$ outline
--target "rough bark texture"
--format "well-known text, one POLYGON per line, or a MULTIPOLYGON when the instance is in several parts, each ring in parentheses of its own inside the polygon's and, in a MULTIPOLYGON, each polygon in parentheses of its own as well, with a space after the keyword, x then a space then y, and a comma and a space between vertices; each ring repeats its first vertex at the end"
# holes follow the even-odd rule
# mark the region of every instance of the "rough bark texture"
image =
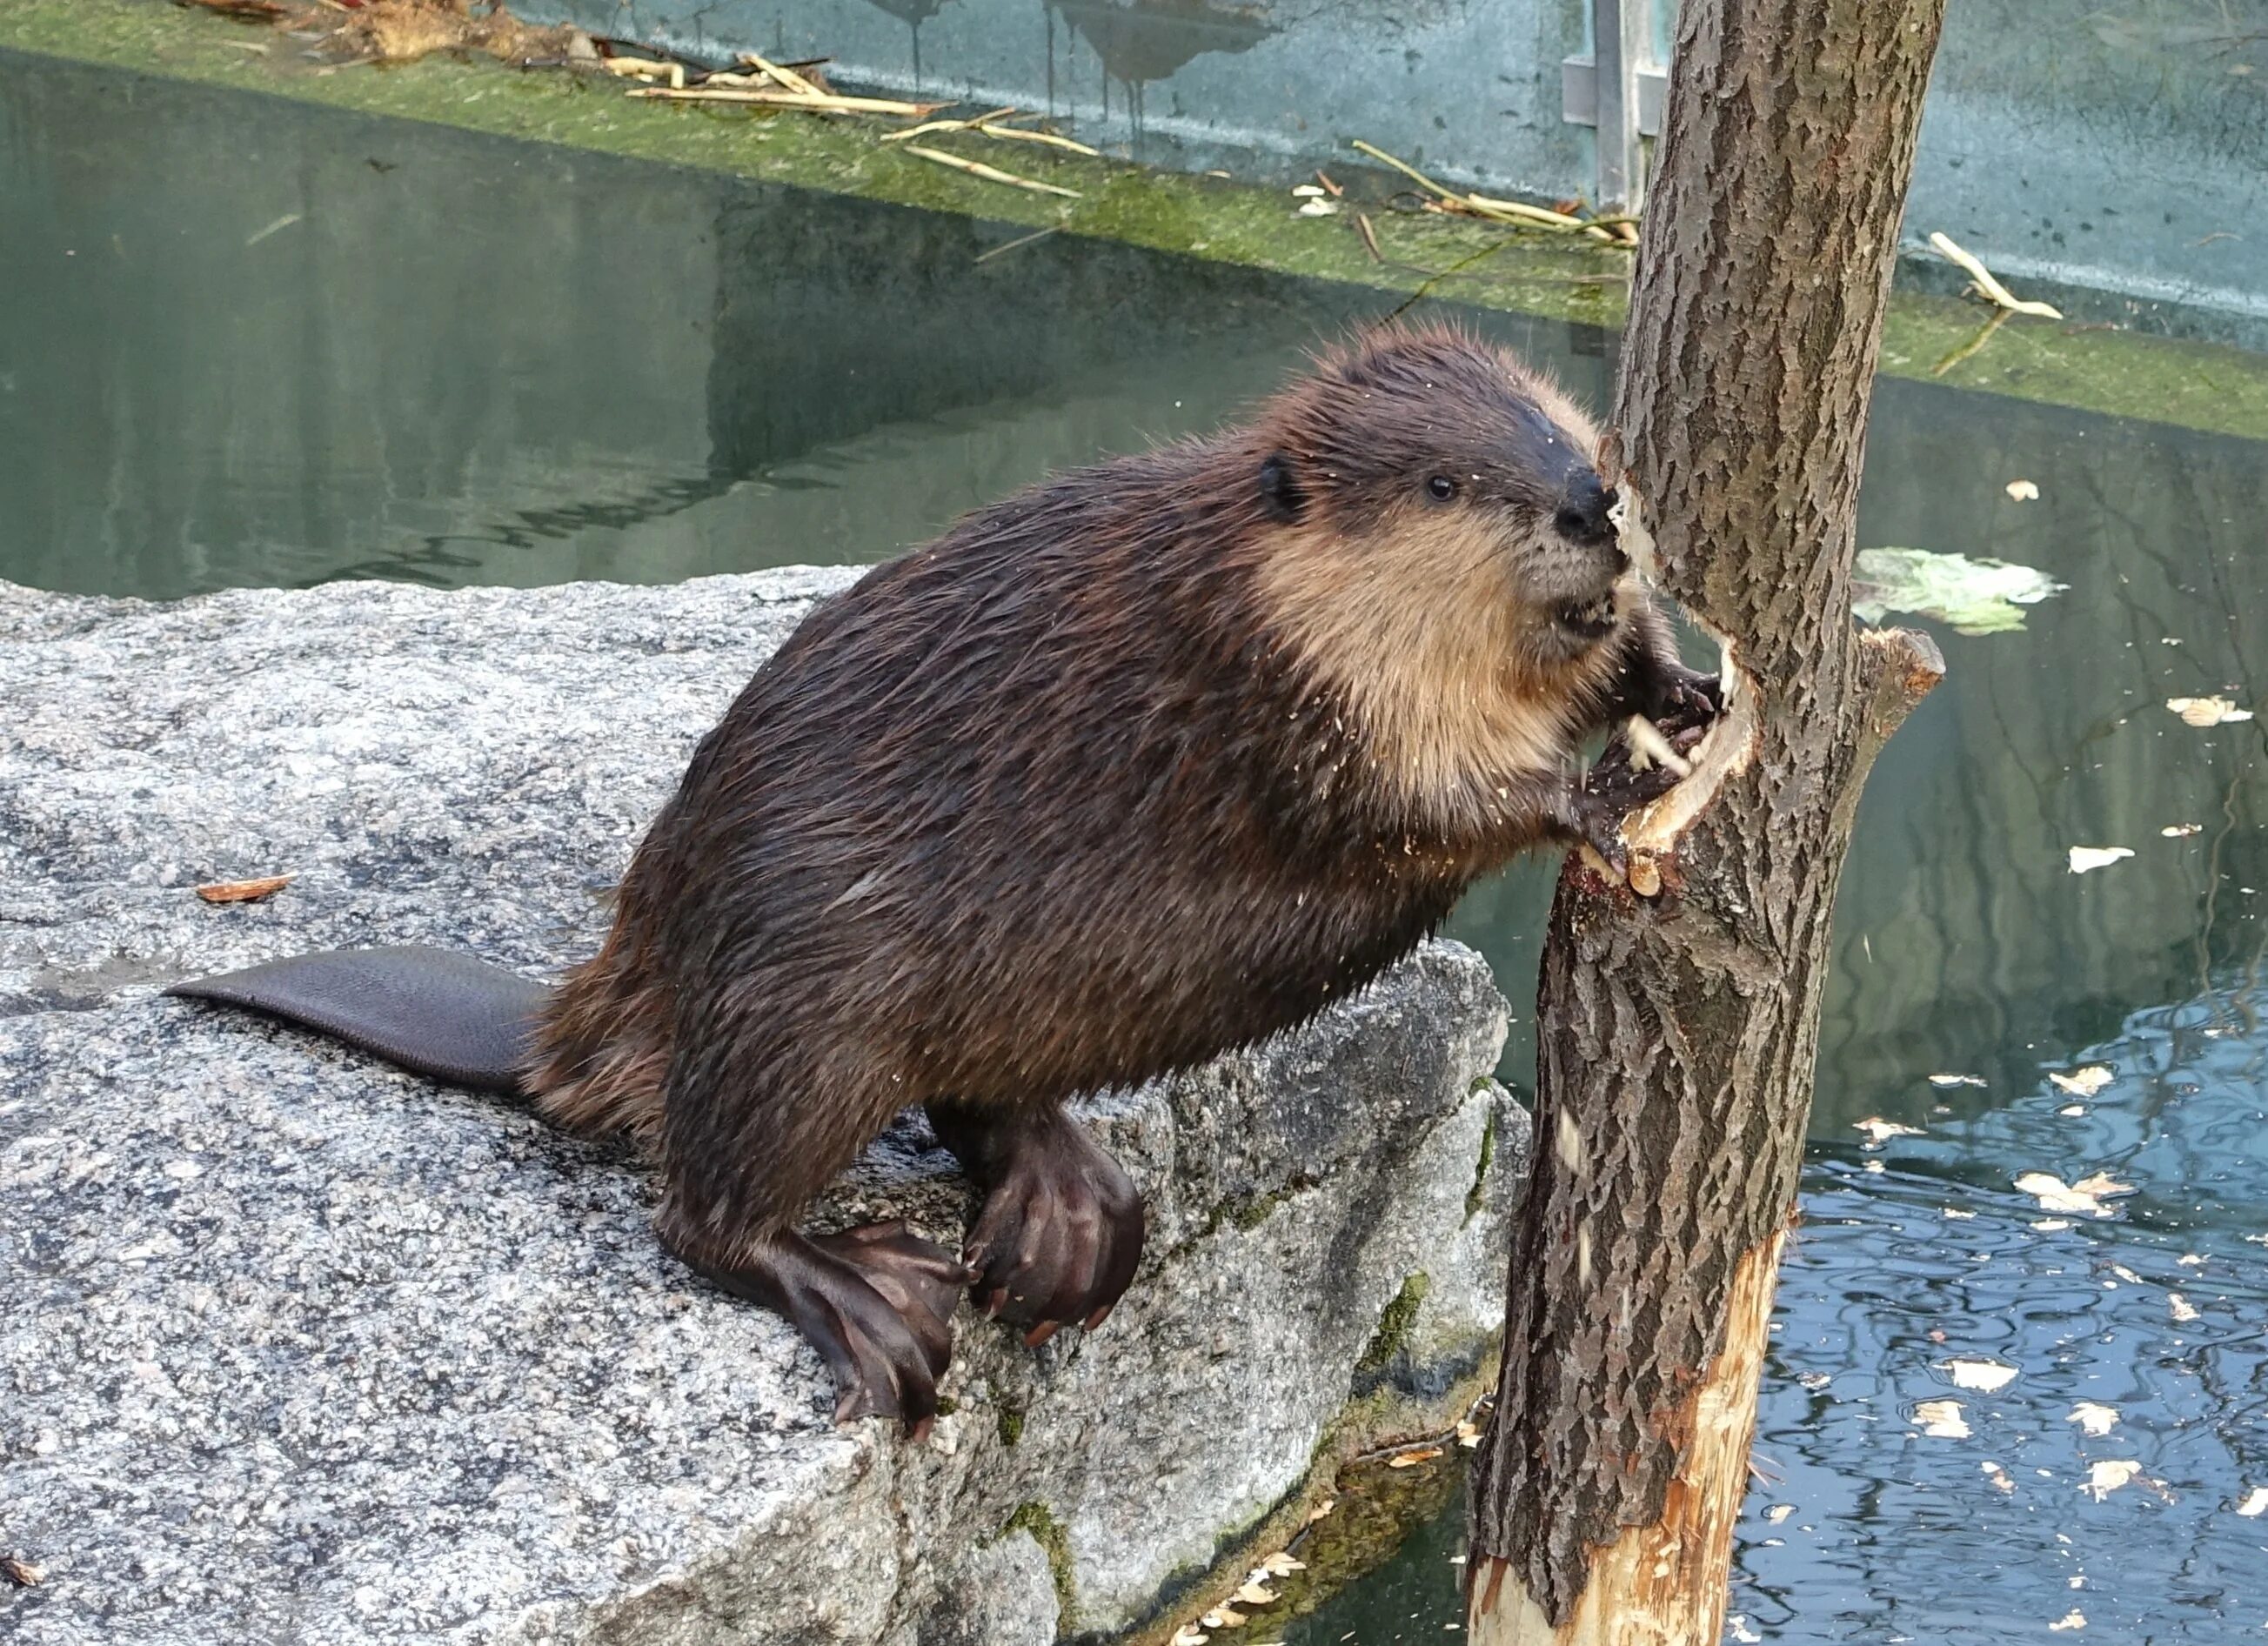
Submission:
POLYGON ((1853 628, 1849 591, 1866 415, 1898 224, 1942 0, 1687 0, 1643 246, 1616 416, 1641 547, 1650 528, 1661 584, 1728 645, 1733 703, 1683 790, 1631 825, 1634 882, 1666 894, 1646 901, 1572 857, 1553 909, 1541 988, 1537 1170, 1515 1242, 1502 1388, 1473 1483, 1472 1638, 1476 1642, 1716 1642, 1778 1238, 1791 1216, 1811 1090, 1831 909, 1860 783, 1876 750, 1942 668, 1926 638, 1853 628))

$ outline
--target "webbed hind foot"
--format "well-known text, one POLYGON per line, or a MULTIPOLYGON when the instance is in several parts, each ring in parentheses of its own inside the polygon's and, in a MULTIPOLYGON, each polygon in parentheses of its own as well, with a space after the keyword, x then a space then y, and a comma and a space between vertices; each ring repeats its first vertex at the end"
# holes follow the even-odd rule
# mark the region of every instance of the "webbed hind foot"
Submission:
POLYGON ((901 1221, 811 1237, 790 1231, 777 1235, 730 1265, 706 1260, 671 1244, 675 1254, 710 1281, 786 1319, 825 1361, 836 1385, 838 1423, 870 1415, 899 1418, 913 1439, 926 1436, 939 1410, 936 1385, 950 1361, 952 1314, 972 1272, 944 1248, 912 1234, 901 1221))
POLYGON ((988 1194, 964 1245, 963 1256, 975 1271, 974 1298, 988 1312, 1028 1326, 1027 1344, 1042 1344, 1066 1323, 1099 1326, 1125 1291, 1139 1263, 1145 1236, 1144 1209, 1138 1190, 1119 1164, 1061 1110, 1008 1113, 933 1103, 928 1112, 940 1138, 988 1194))

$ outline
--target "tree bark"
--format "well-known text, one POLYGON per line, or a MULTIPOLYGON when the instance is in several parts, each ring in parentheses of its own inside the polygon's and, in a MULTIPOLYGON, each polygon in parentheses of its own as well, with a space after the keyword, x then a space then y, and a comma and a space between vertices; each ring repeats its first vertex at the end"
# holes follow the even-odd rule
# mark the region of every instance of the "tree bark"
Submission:
POLYGON ((1609 468, 1621 459, 1627 545, 1724 649, 1727 706, 1689 779, 1629 825, 1629 885, 1586 853, 1570 858, 1558 885, 1543 958, 1537 1099, 1539 1155, 1513 1253, 1502 1382, 1472 1485, 1469 1638, 1479 1646, 1659 1642, 1717 1646, 1778 1256, 1792 1215, 1810 1099, 1831 909, 1860 786, 1877 749, 1943 670, 1933 644, 1898 630, 1860 635, 1849 614, 1855 516, 1868 401, 1905 190, 1944 0, 1685 0, 1623 360, 1609 468))

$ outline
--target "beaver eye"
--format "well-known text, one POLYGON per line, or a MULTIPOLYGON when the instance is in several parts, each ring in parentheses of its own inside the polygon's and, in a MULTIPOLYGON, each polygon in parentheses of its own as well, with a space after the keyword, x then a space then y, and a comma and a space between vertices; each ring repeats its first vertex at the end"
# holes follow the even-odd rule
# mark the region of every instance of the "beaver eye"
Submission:
POLYGON ((1445 503, 1454 497, 1458 489, 1456 481, 1450 475, 1436 474, 1426 481, 1428 493, 1434 501, 1445 503))

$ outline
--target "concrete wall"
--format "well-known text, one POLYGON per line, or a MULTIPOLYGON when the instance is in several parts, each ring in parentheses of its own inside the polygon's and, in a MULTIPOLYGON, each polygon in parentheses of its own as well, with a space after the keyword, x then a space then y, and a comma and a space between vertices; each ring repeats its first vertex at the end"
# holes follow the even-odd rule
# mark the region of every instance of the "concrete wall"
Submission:
MULTIPOLYGON (((1347 141, 1359 136, 1450 177, 1551 196, 1589 194, 1594 170, 1592 133, 1561 120, 1560 62, 1587 49, 1588 0, 526 0, 530 15, 572 18, 596 31, 701 48, 831 57, 842 78, 1050 110, 1103 144, 1162 165, 1291 173, 1348 156, 1347 141)), ((2268 4, 2247 0, 1952 0, 1907 224, 1912 244, 1941 228, 2013 277, 2064 287, 2095 316, 2268 345, 2268 4)))

